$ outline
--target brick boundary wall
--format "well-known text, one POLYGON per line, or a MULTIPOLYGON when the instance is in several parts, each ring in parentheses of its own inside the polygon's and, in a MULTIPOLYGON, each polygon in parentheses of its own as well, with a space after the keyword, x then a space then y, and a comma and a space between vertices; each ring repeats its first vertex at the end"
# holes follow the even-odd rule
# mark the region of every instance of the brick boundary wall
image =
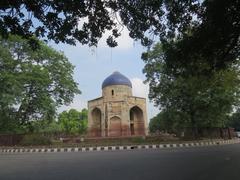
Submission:
POLYGON ((163 144, 143 145, 137 145, 117 146, 108 146, 88 147, 78 147, 58 148, 1 148, 0 146, 0 154, 19 153, 46 153, 67 152, 76 152, 97 151, 107 151, 124 150, 145 149, 161 149, 172 148, 191 147, 212 146, 216 145, 235 144, 240 143, 240 139, 232 139, 230 140, 218 140, 208 141, 200 142, 202 141, 196 142, 181 143, 169 144, 163 144))

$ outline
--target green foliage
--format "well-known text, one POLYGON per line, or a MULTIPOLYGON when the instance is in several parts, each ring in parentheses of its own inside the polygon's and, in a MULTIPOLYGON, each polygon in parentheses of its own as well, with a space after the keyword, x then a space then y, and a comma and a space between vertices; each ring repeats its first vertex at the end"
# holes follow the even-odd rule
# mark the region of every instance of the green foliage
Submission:
POLYGON ((174 129, 176 123, 177 125, 187 128, 192 128, 196 129, 202 127, 226 127, 227 116, 232 110, 233 106, 238 104, 239 100, 239 65, 236 63, 229 64, 227 69, 216 69, 212 70, 211 64, 205 59, 199 56, 193 54, 193 57, 185 60, 189 63, 180 63, 172 60, 178 58, 179 49, 177 47, 181 40, 163 45, 158 44, 150 51, 144 54, 143 58, 146 64, 144 69, 147 79, 150 85, 150 92, 149 97, 154 101, 156 105, 160 106, 163 110, 161 117, 168 112, 172 115, 180 115, 181 118, 166 118, 176 122, 171 123, 174 129))
MULTIPOLYGON (((153 127, 159 128, 156 124, 168 129, 165 123, 167 118, 172 127, 192 129, 195 136, 199 128, 225 127, 228 123, 228 116, 232 111, 234 106, 237 106, 239 102, 239 62, 239 38, 240 34, 239 27, 234 21, 239 21, 240 16, 234 13, 236 6, 239 2, 233 1, 220 1, 215 0, 211 1, 202 1, 201 5, 197 7, 201 21, 197 24, 193 23, 182 24, 186 17, 182 16, 182 19, 168 26, 174 25, 170 31, 175 29, 177 33, 173 32, 172 36, 165 36, 160 43, 155 45, 152 50, 142 54, 142 57, 146 64, 144 68, 144 72, 150 85, 150 92, 149 97, 154 101, 156 105, 161 107, 162 111, 157 119, 159 119, 152 122, 153 127), (169 118, 163 116, 170 113, 174 117, 169 118), (174 118, 177 113, 180 118, 174 118), (180 26, 174 26, 179 23, 180 26)), ((178 11, 174 11, 172 14, 172 21, 176 20, 181 14, 174 14, 178 11)), ((173 9, 181 7, 173 4, 173 9)))
POLYGON ((33 130, 33 133, 44 133, 48 134, 61 133, 62 131, 61 126, 54 120, 50 122, 45 120, 40 120, 36 121, 32 121, 29 126, 32 126, 29 128, 33 130))
MULTIPOLYGON (((122 26, 126 26, 129 31, 130 37, 134 39, 140 39, 143 45, 148 46, 153 41, 153 37, 159 39, 163 42, 169 39, 173 39, 191 34, 194 35, 186 51, 200 53, 209 59, 209 61, 216 62, 216 66, 225 66, 224 62, 228 62, 236 59, 236 54, 238 57, 239 41, 240 2, 237 0, 190 0, 186 1, 172 0, 165 1, 161 0, 137 0, 125 1, 119 0, 75 1, 26 1, 17 0, 13 1, 3 1, 0 6, 0 33, 6 37, 9 33, 16 34, 29 38, 33 36, 54 40, 56 43, 61 42, 70 44, 74 44, 78 41, 83 44, 96 45, 98 41, 108 29, 111 33, 107 40, 108 46, 113 47, 117 45, 115 39, 121 35, 122 26)), ((181 60, 174 60, 181 62, 181 60)))
POLYGON ((162 122, 163 120, 161 118, 160 113, 158 114, 154 117, 150 119, 149 125, 149 129, 151 133, 154 133, 158 131, 162 131, 164 128, 162 124, 163 124, 162 122))
POLYGON ((141 144, 145 142, 145 139, 142 137, 134 137, 130 139, 131 143, 137 144, 141 144))
POLYGON ((11 130, 12 123, 17 126, 26 124, 31 120, 40 120, 44 119, 49 121, 53 120, 56 113, 56 108, 61 105, 70 103, 73 99, 74 95, 80 93, 77 86, 72 77, 74 67, 69 62, 67 58, 61 53, 49 47, 44 43, 39 41, 40 47, 36 50, 34 52, 27 42, 27 41, 15 36, 10 36, 8 40, 0 38, 0 115, 1 113, 0 122, 0 132, 5 131, 6 127, 11 130))
POLYGON ((67 134, 74 134, 79 133, 77 134, 82 134, 86 133, 87 129, 87 117, 88 119, 87 113, 88 113, 86 109, 84 109, 80 112, 74 109, 70 109, 69 111, 63 111, 63 112, 59 114, 58 120, 61 127, 63 131, 67 134))
POLYGON ((29 146, 44 145, 51 145, 52 143, 50 139, 50 138, 47 137, 40 134, 33 134, 29 135, 25 135, 21 142, 20 141, 20 145, 25 146, 29 146))
POLYGON ((68 134, 85 134, 87 131, 87 121, 88 115, 87 117, 88 112, 86 108, 81 111, 77 111, 76 109, 71 109, 68 111, 63 111, 63 112, 59 114, 58 121, 52 120, 53 121, 43 120, 35 120, 30 122, 25 126, 26 132, 37 133, 50 134, 48 135, 61 134, 63 133, 68 134))
POLYGON ((183 122, 185 118, 183 114, 183 113, 168 109, 162 111, 150 120, 149 127, 150 132, 153 133, 157 132, 158 131, 162 131, 172 133, 176 133, 183 129, 184 122, 183 122))

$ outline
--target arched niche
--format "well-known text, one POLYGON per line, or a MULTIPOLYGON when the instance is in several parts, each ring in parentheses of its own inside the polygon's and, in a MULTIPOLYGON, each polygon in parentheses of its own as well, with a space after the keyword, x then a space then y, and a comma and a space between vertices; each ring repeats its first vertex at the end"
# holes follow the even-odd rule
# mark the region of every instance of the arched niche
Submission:
POLYGON ((109 136, 113 136, 118 137, 116 136, 121 136, 121 121, 120 117, 116 116, 114 116, 110 118, 109 134, 109 136))
POLYGON ((131 135, 145 135, 144 118, 142 109, 137 106, 135 106, 131 108, 129 113, 130 117, 130 129, 131 135))
POLYGON ((102 122, 101 115, 102 114, 100 109, 98 108, 94 108, 91 113, 92 117, 93 126, 92 127, 92 132, 93 136, 95 136, 100 137, 101 135, 101 128, 102 130, 101 126, 102 122))

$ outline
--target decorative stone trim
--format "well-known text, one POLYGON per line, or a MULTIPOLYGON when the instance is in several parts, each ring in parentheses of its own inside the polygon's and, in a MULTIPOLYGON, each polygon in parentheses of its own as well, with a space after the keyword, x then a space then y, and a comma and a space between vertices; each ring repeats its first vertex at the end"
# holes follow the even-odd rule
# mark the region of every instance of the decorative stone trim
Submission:
POLYGON ((219 140, 200 142, 194 142, 174 144, 163 144, 143 145, 138 145, 118 146, 108 146, 100 147, 102 146, 92 147, 82 147, 59 148, 0 148, 0 154, 13 153, 48 153, 67 152, 77 152, 96 151, 109 151, 124 150, 143 149, 162 149, 173 148, 192 147, 222 145, 229 144, 233 144, 240 143, 240 139, 233 139, 231 140, 219 140))

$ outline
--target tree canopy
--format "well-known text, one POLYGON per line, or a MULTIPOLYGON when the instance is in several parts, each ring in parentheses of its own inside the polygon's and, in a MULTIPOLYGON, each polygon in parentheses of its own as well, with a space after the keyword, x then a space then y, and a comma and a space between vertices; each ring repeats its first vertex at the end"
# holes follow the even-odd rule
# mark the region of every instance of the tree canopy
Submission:
POLYGON ((129 30, 130 37, 136 40, 140 39, 143 45, 148 46, 154 41, 166 41, 180 37, 189 36, 187 43, 190 50, 200 52, 207 57, 211 55, 210 61, 218 61, 221 66, 226 62, 234 60, 239 56, 240 15, 240 1, 236 0, 188 0, 184 1, 180 0, 149 0, 145 1, 139 0, 73 0, 69 1, 59 0, 46 0, 42 1, 34 0, 14 0, 16 1, 7 0, 0 3, 0 34, 5 37, 10 33, 20 35, 27 38, 34 36, 40 38, 53 40, 57 43, 62 42, 74 45, 77 41, 83 44, 96 45, 98 41, 106 31, 111 31, 111 34, 106 41, 111 48, 117 46, 116 38, 121 35, 121 31, 124 26, 129 30), (212 57, 216 57, 216 59, 211 59, 212 57), (217 58, 221 55, 221 59, 217 58))
POLYGON ((82 109, 82 111, 78 111, 75 109, 71 109, 68 111, 63 111, 63 112, 59 114, 58 121, 63 131, 68 134, 71 133, 77 133, 81 134, 86 133, 87 129, 87 123, 88 117, 87 113, 88 113, 87 109, 82 109))
POLYGON ((7 130, 11 121, 14 124, 20 123, 21 124, 34 120, 43 119, 51 121, 54 117, 56 113, 56 108, 61 105, 71 103, 74 97, 74 95, 80 93, 77 86, 72 77, 74 68, 65 56, 61 53, 49 47, 44 42, 39 42, 40 46, 37 50, 33 51, 25 39, 15 36, 10 36, 7 40, 0 38, 0 45, 0 130, 7 130))
POLYGON ((171 109, 165 109, 159 113, 154 117, 150 119, 149 125, 149 129, 151 133, 155 133, 158 131, 164 131, 170 133, 175 133, 179 132, 180 129, 181 131, 184 125, 181 122, 183 119, 180 112, 174 111, 169 110, 171 109))
POLYGON ((146 64, 144 70, 145 73, 150 86, 150 92, 149 96, 155 103, 158 106, 165 112, 170 112, 182 118, 172 118, 172 120, 177 119, 171 124, 173 125, 177 123, 179 128, 196 128, 225 127, 227 124, 227 117, 232 111, 234 106, 238 106, 240 89, 239 84, 240 80, 239 73, 239 63, 233 63, 225 69, 213 70, 210 71, 211 68, 209 62, 200 55, 199 56, 195 55, 194 59, 188 59, 190 64, 175 63, 172 67, 172 64, 169 64, 169 59, 178 57, 179 50, 175 47, 182 41, 177 41, 167 45, 169 46, 164 46, 161 44, 157 44, 152 50, 147 52, 143 57, 146 64), (176 48, 168 55, 168 50, 173 47, 176 48))

